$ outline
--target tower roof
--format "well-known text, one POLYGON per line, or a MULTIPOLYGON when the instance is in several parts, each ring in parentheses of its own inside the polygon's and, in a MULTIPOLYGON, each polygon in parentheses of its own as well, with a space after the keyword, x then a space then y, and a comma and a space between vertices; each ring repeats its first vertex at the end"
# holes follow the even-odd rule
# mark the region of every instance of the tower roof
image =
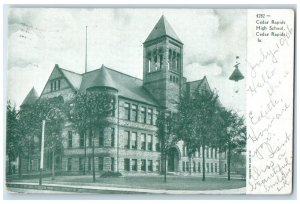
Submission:
POLYGON ((116 89, 116 86, 110 75, 110 74, 107 69, 103 64, 102 67, 98 70, 92 73, 89 73, 84 76, 89 77, 89 80, 83 80, 87 83, 86 84, 82 84, 82 88, 86 89, 94 87, 107 87, 116 89))
POLYGON ((163 14, 149 35, 146 40, 145 43, 152 40, 165 36, 171 37, 173 39, 181 43, 182 43, 181 41, 169 23, 166 19, 164 15, 163 14))
POLYGON ((32 87, 32 88, 25 98, 21 105, 21 106, 26 105, 32 104, 39 98, 37 93, 34 87, 32 87))

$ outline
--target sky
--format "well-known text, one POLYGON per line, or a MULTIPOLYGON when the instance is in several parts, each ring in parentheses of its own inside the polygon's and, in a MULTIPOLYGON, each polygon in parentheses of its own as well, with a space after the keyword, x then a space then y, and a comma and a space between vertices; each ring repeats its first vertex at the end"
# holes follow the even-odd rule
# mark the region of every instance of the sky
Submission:
POLYGON ((176 9, 75 9, 57 8, 53 9, 45 8, 11 8, 8 13, 8 50, 7 75, 8 99, 18 106, 20 105, 30 90, 34 86, 40 95, 55 64, 63 68, 80 73, 84 73, 85 59, 85 26, 88 26, 88 67, 88 71, 100 68, 102 64, 119 71, 143 79, 143 43, 161 16, 164 15, 184 44, 183 65, 184 75, 188 81, 198 80, 206 76, 211 88, 219 94, 220 100, 225 107, 233 109, 242 114, 246 111, 246 80, 238 81, 239 93, 234 92, 235 82, 228 79, 234 68, 236 61, 236 56, 239 56, 240 70, 245 77, 246 73, 247 27, 246 10, 176 9))

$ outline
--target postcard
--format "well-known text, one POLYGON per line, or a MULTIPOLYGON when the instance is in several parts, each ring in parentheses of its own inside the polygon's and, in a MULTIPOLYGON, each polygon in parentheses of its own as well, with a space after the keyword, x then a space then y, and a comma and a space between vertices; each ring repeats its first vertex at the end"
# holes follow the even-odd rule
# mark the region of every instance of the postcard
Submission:
POLYGON ((145 8, 30 8, 13 6, 8 8, 7 17, 6 80, 6 136, 5 151, 6 189, 9 193, 122 194, 262 194, 268 195, 291 194, 293 190, 293 129, 295 13, 293 9, 255 9, 145 8))

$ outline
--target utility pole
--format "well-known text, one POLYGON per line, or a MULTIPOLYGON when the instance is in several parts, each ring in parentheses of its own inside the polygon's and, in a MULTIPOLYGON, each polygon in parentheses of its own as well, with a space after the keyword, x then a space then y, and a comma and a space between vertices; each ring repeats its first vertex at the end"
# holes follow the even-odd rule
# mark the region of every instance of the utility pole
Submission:
POLYGON ((42 131, 41 146, 41 151, 40 166, 40 173, 39 184, 41 187, 42 183, 42 176, 43 166, 44 150, 44 145, 45 129, 45 120, 43 120, 42 123, 42 131))

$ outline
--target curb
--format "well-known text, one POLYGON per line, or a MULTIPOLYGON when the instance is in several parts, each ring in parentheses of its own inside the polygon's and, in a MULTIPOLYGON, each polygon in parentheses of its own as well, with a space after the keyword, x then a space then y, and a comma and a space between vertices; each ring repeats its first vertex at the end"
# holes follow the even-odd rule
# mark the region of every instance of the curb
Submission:
POLYGON ((196 195, 197 194, 246 194, 246 187, 236 189, 214 190, 207 191, 183 190, 184 191, 176 190, 167 190, 145 189, 124 188, 118 187, 112 187, 90 186, 82 186, 78 187, 70 185, 62 184, 45 184, 41 186, 35 183, 18 183, 12 182, 6 184, 7 188, 11 187, 12 188, 18 188, 31 189, 42 190, 59 191, 77 193, 85 193, 118 194, 174 194, 185 194, 187 195, 192 194, 196 195))

